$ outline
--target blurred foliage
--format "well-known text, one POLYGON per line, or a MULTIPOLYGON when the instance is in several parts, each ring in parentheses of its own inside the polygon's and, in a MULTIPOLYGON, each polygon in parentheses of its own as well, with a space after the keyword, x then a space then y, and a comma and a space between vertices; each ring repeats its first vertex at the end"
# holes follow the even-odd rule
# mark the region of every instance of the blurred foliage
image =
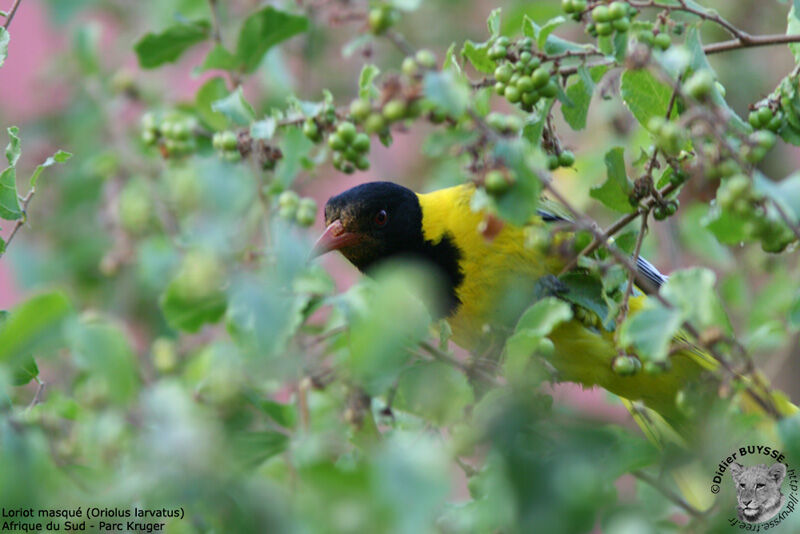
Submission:
MULTIPOLYGON (((705 498, 713 466, 738 446, 769 438, 800 469, 800 418, 774 421, 743 412, 731 401, 749 382, 725 381, 719 389, 689 383, 675 403, 698 418, 697 434, 683 436, 685 447, 657 447, 637 430, 556 402, 547 392, 552 329, 578 315, 608 327, 622 318, 617 342, 638 356, 614 364, 618 373, 655 372, 669 363, 671 342, 687 320, 707 336, 733 333, 765 374, 797 399, 800 280, 796 254, 800 201, 800 174, 794 172, 800 135, 797 53, 784 44, 711 55, 702 46, 732 38, 714 19, 720 15, 753 35, 784 34, 800 27, 794 1, 668 2, 663 12, 633 0, 621 16, 590 12, 598 1, 503 2, 388 0, 315 2, 47 0, 49 21, 69 38, 41 70, 42 83, 60 85, 68 104, 16 127, 6 124, 15 103, 0 102, 0 121, 8 127, 7 167, 0 176, 0 217, 15 227, 14 242, 0 246, 27 298, 0 315, 0 504, 4 507, 185 508, 186 518, 165 520, 167 532, 610 532, 726 532, 735 513, 733 489, 724 484, 719 506, 704 515, 677 497, 687 490, 667 474, 702 465, 705 498), (636 250, 676 272, 660 293, 666 299, 629 318, 619 312, 627 275, 606 251, 579 260, 584 272, 561 279, 578 293, 569 302, 549 296, 530 304, 503 348, 500 365, 489 372, 452 351, 447 322, 433 321, 428 300, 437 281, 419 264, 389 265, 342 292, 321 264, 307 261, 319 204, 345 187, 344 174, 368 172, 423 191, 473 180, 479 187, 472 203, 514 223, 526 225, 547 188, 545 168, 571 204, 606 224, 627 213, 648 212, 650 229, 636 250), (53 155, 40 164, 21 150, 39 143, 53 155)), ((641 228, 637 220, 619 228, 615 245, 632 254, 641 228)), ((0 29, 0 67, 17 35, 0 29)), ((800 530, 800 514, 792 514, 778 531, 800 530)), ((530 241, 546 239, 529 226, 530 241)), ((592 238, 578 235, 576 251, 592 238)))

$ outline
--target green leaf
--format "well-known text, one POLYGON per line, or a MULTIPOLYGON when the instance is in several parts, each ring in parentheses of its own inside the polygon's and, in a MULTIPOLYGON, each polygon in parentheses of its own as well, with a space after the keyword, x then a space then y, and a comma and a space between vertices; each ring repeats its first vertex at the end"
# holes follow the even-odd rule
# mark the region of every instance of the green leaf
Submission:
MULTIPOLYGON (((708 61, 701 42, 699 28, 693 26, 688 29, 685 44, 692 55, 690 64, 694 72, 705 69, 714 72, 713 68, 708 61)), ((729 105, 723 96, 716 84, 713 84, 710 95, 711 101, 716 105, 724 109, 728 116, 731 124, 741 133, 750 133, 752 129, 749 124, 742 120, 739 116, 729 105)))
POLYGON ((619 338, 622 345, 631 349, 643 360, 664 361, 667 356, 670 343, 682 324, 682 319, 680 311, 675 309, 669 309, 658 305, 640 311, 628 317, 620 327, 619 338))
POLYGON ((442 108, 447 114, 453 117, 459 117, 465 112, 470 100, 470 92, 467 86, 461 80, 460 82, 451 71, 444 72, 429 72, 425 74, 424 81, 424 95, 438 107, 442 108))
POLYGON ((487 25, 489 32, 492 37, 497 37, 500 32, 500 15, 503 9, 497 8, 492 10, 487 20, 487 25))
POLYGON ((22 211, 16 187, 16 174, 15 167, 9 167, 0 174, 0 218, 7 220, 15 220, 22 217, 22 211))
POLYGON ((242 65, 244 72, 249 73, 258 67, 265 53, 274 46, 308 29, 308 19, 303 16, 294 15, 278 10, 271 6, 267 6, 247 17, 239 33, 236 49, 236 56, 242 65))
POLYGON ((99 54, 100 40, 102 33, 102 26, 96 21, 91 21, 86 24, 83 24, 76 30, 73 41, 73 54, 81 70, 83 75, 93 75, 98 73, 100 66, 99 54))
POLYGON ((533 113, 530 114, 523 128, 523 137, 532 145, 536 146, 539 142, 548 116, 554 103, 554 99, 543 99, 537 103, 533 113))
POLYGON ((226 97, 215 101, 211 103, 211 110, 220 113, 226 117, 232 122, 241 125, 249 125, 255 118, 255 113, 252 107, 244 97, 242 87, 240 86, 226 97))
MULTIPOLYGON (((587 45, 580 45, 576 43, 565 40, 554 35, 547 35, 545 41, 543 49, 547 54, 559 54, 568 51, 577 51, 584 50, 591 47, 587 45)), ((522 30, 524 35, 533 39, 538 42, 543 29, 537 24, 526 14, 523 19, 523 23, 522 30)))
POLYGON ((67 336, 70 348, 77 367, 86 371, 106 383, 111 398, 118 403, 127 403, 135 397, 140 383, 136 361, 136 357, 124 332, 114 324, 103 320, 85 320, 72 325, 67 336))
POLYGON ((216 70, 235 71, 240 65, 239 61, 235 55, 230 52, 224 47, 222 45, 216 44, 209 52, 201 65, 200 64, 199 71, 202 72, 208 70, 216 70))
POLYGON ((537 45, 539 49, 544 50, 546 45, 547 40, 551 33, 567 20, 564 16, 558 16, 547 21, 539 30, 537 38, 537 45))
POLYGON ((203 41, 208 38, 211 26, 208 21, 202 20, 173 25, 160 33, 148 33, 139 40, 134 46, 140 66, 145 69, 151 69, 166 63, 174 62, 189 48, 203 41))
POLYGON ((15 364, 24 363, 24 359, 28 357, 44 344, 61 333, 62 322, 73 312, 69 301, 65 295, 59 292, 53 292, 39 295, 31 298, 14 308, 0 327, 0 362, 15 364))
POLYGON ((4 28, 0 27, 0 68, 3 65, 8 53, 8 47, 10 39, 9 32, 4 28))
POLYGON ((609 306, 603 294, 603 286, 601 281, 594 277, 587 274, 576 272, 569 272, 559 277, 558 281, 568 290, 559 294, 559 298, 565 301, 575 304, 595 313, 599 317, 603 324, 604 328, 611 330, 614 325, 613 317, 609 306))
POLYGON ((794 299, 789 309, 788 314, 788 322, 791 327, 795 329, 800 329, 800 292, 794 299))
POLYGON ((14 167, 19 159, 21 152, 20 140, 18 136, 19 130, 15 125, 6 129, 9 136, 9 142, 6 148, 6 156, 9 166, 14 167))
MULTIPOLYGON (((800 33, 800 8, 794 3, 788 14, 787 19, 787 28, 786 35, 795 35, 800 33)), ((800 44, 796 43, 792 43, 788 45, 794 57, 796 62, 800 62, 800 44)))
POLYGON ((283 156, 278 163, 275 172, 275 181, 283 186, 284 189, 290 186, 302 168, 302 163, 308 156, 314 145, 302 132, 299 127, 284 127, 282 130, 282 138, 279 145, 283 156))
POLYGON ((495 200, 498 215, 513 224, 524 225, 534 213, 538 204, 542 185, 538 176, 530 169, 534 168, 528 158, 531 146, 525 139, 517 139, 512 141, 503 141, 498 143, 495 148, 495 155, 500 160, 514 173, 516 180, 512 194, 506 194, 495 200))
POLYGON ((589 107, 596 83, 599 81, 608 70, 608 66, 602 66, 592 67, 588 70, 582 66, 578 68, 578 80, 566 89, 566 94, 572 105, 562 105, 562 113, 566 122, 571 126, 573 130, 580 130, 585 128, 589 107))
POLYGON ((467 59, 477 71, 484 73, 493 73, 496 67, 494 60, 490 59, 488 55, 489 43, 484 43, 476 44, 470 40, 466 40, 461 51, 461 55, 467 59))
POLYGON ((235 461, 243 468, 251 470, 257 467, 270 458, 285 451, 289 442, 288 436, 282 433, 275 431, 257 431, 251 432, 236 433, 233 439, 232 447, 235 452, 235 461))
POLYGON ((250 127, 250 134, 253 139, 258 139, 267 140, 271 139, 274 134, 277 127, 277 123, 276 119, 272 117, 268 117, 268 118, 252 123, 250 127))
POLYGON ((625 167, 624 156, 624 149, 621 147, 616 147, 607 152, 604 159, 607 170, 607 179, 602 185, 593 187, 590 192, 591 197, 600 201, 605 205, 613 210, 625 213, 631 213, 635 209, 630 205, 629 198, 633 186, 627 176, 625 167))
POLYGON ((727 330, 731 330, 730 324, 724 312, 714 287, 716 280, 715 274, 711 270, 700 268, 692 268, 673 272, 660 290, 661 294, 675 306, 682 313, 682 318, 702 328, 714 325, 721 326, 727 330))
POLYGON ((159 301, 160 308, 168 324, 174 329, 192 332, 197 332, 205 323, 215 323, 220 320, 225 313, 227 305, 225 293, 215 291, 195 298, 188 298, 183 295, 176 280, 173 280, 162 295, 159 301))
POLYGON ((454 423, 464 417, 467 406, 474 402, 473 391, 465 375, 454 367, 442 362, 423 362, 412 365, 399 375, 397 392, 393 406, 397 408, 417 415, 432 423, 439 425, 446 425, 454 423))
MULTIPOLYGON (((647 127, 649 121, 653 116, 665 117, 671 96, 672 90, 666 85, 656 79, 654 75, 644 68, 635 70, 627 70, 622 74, 621 89, 623 101, 640 124, 647 127)), ((672 115, 678 113, 673 108, 672 115)))
POLYGON ((213 130, 217 131, 225 129, 228 125, 228 121, 225 114, 212 110, 212 104, 223 99, 229 94, 226 83, 222 77, 214 77, 205 82, 198 91, 195 98, 196 111, 200 119, 213 130))
POLYGON ((362 99, 368 99, 376 97, 378 95, 378 91, 373 82, 380 72, 380 69, 374 65, 369 64, 365 64, 362 68, 359 78, 359 97, 362 99))
POLYGON ((542 337, 549 335, 555 327, 564 322, 571 320, 573 315, 571 307, 565 302, 554 297, 547 297, 538 301, 526 310, 520 318, 515 328, 515 333, 524 332, 542 337))
POLYGON ((70 159, 73 154, 59 149, 56 153, 49 157, 41 164, 37 166, 30 178, 30 184, 32 188, 36 186, 39 177, 44 169, 58 163, 63 163, 70 159))
POLYGON ((23 358, 22 362, 14 369, 12 376, 12 385, 17 386, 21 386, 26 384, 37 377, 39 373, 39 370, 35 360, 32 356, 29 355, 23 358))

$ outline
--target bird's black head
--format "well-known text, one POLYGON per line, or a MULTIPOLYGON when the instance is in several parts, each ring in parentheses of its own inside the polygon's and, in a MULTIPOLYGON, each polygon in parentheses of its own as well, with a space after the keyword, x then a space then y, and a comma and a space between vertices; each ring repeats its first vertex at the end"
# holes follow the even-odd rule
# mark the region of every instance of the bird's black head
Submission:
POLYGON ((318 240, 314 250, 315 255, 337 249, 360 270, 364 271, 378 261, 395 256, 417 253, 423 245, 422 212, 416 193, 404 187, 390 182, 372 182, 357 186, 329 199, 325 207, 326 231, 318 240))

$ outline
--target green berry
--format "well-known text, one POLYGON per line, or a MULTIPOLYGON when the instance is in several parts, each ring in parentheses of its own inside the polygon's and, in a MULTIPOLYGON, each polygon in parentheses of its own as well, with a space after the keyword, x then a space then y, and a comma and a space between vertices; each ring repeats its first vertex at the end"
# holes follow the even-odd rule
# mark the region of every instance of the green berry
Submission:
POLYGON ((506 84, 502 82, 499 81, 495 83, 494 87, 495 93, 499 95, 503 95, 506 87, 506 84))
POLYGON ((344 157, 348 161, 355 162, 361 154, 353 147, 349 146, 342 152, 344 157))
POLYGON ((653 210, 653 215, 656 220, 660 221, 666 219, 667 215, 666 208, 662 205, 658 205, 660 206, 656 206, 653 210))
POLYGON ((667 217, 671 216, 675 214, 677 210, 679 205, 677 200, 672 200, 667 203, 667 204, 665 208, 666 215, 667 217))
POLYGON ((318 126, 316 122, 313 118, 308 118, 303 125, 303 132, 306 137, 310 140, 316 143, 320 141, 322 137, 318 126))
POLYGON ((532 78, 528 76, 521 76, 517 81, 515 85, 518 90, 524 93, 531 92, 534 88, 534 84, 532 78))
POLYGON ((751 141, 760 147, 767 150, 773 147, 776 141, 776 135, 770 131, 766 130, 758 130, 750 136, 751 141))
POLYGON ((299 225, 307 227, 313 225, 316 215, 315 211, 311 211, 300 208, 297 209, 296 215, 296 219, 299 225))
POLYGON ((784 117, 782 112, 778 111, 765 127, 773 132, 778 132, 783 125, 783 121, 784 117))
POLYGON ((503 46, 493 45, 489 50, 488 54, 491 60, 499 60, 505 58, 507 55, 507 48, 503 46))
POLYGON ((385 120, 382 115, 376 112, 372 112, 367 118, 364 123, 364 129, 366 133, 371 134, 378 134, 384 132, 386 128, 386 124, 385 120))
POLYGON ((535 104, 539 99, 541 94, 537 91, 533 91, 531 92, 523 93, 521 97, 522 103, 527 106, 531 106, 535 104))
POLYGON ((504 93, 505 97, 509 102, 514 103, 519 102, 521 97, 521 93, 517 87, 509 85, 505 89, 504 93))
POLYGON ((235 163, 241 160, 241 153, 237 150, 225 150, 222 154, 225 161, 232 163, 235 163))
POLYGON ((499 66, 495 69, 494 74, 495 79, 499 82, 506 83, 510 80, 513 74, 513 69, 507 64, 499 66))
POLYGON ((573 0, 562 0, 562 9, 567 13, 571 13, 575 11, 575 6, 574 8, 573 0))
POLYGON ((767 105, 758 109, 758 114, 761 126, 768 124, 773 118, 773 113, 767 105))
POLYGON ((436 58, 434 54, 430 50, 422 49, 416 52, 415 58, 417 62, 423 67, 428 69, 432 69, 436 67, 436 58))
POLYGON ((519 61, 523 64, 527 64, 531 61, 533 57, 530 51, 524 51, 520 53, 519 57, 519 61))
POLYGON ((662 32, 654 37, 654 45, 663 50, 668 49, 671 45, 671 40, 668 34, 662 32))
POLYGON ((556 82, 551 79, 545 86, 540 89, 541 95, 546 98, 554 98, 558 93, 558 86, 556 82))
POLYGON ((510 39, 506 36, 499 36, 496 41, 496 44, 500 46, 507 47, 510 45, 510 39))
POLYGON ((546 85, 550 79, 550 74, 548 70, 544 67, 538 67, 533 73, 531 77, 534 87, 538 89, 546 85))
POLYGON ((299 204, 300 199, 299 195, 295 192, 291 190, 286 190, 279 195, 278 200, 278 204, 280 208, 290 208, 295 209, 299 204))
POLYGON ((238 141, 237 137, 235 133, 231 131, 225 131, 221 133, 220 140, 220 147, 224 150, 235 150, 238 146, 238 141))
POLYGON ((587 5, 587 1, 585 0, 573 0, 573 12, 579 15, 582 12, 586 9, 587 5))
POLYGON ((557 169, 560 165, 559 161, 559 157, 555 155, 549 155, 547 159, 547 165, 549 170, 553 170, 557 169))
POLYGON ((615 373, 621 376, 631 376, 637 373, 641 367, 641 363, 637 358, 630 356, 622 355, 615 358, 612 363, 612 368, 615 373))
POLYGON ((358 153, 364 153, 369 151, 370 147, 370 140, 368 135, 364 133, 358 133, 353 141, 352 146, 358 153))
POLYGON ((395 121, 403 119, 406 112, 406 104, 403 100, 397 99, 393 99, 386 103, 383 108, 383 116, 390 121, 395 121))
POLYGON ((519 48, 522 50, 530 51, 533 47, 533 40, 529 37, 523 37, 518 43, 519 48))
POLYGON ((358 170, 365 171, 369 169, 370 163, 367 157, 363 153, 353 162, 358 170))
POLYGON ((509 190, 511 184, 504 175, 502 171, 494 169, 488 172, 485 177, 484 182, 484 187, 489 194, 497 196, 501 195, 509 190))
POLYGON ((155 144, 157 140, 157 136, 155 132, 149 129, 143 131, 141 135, 142 142, 146 145, 150 146, 155 144))
POLYGON ((402 61, 401 69, 404 74, 409 77, 415 77, 419 72, 419 66, 413 57, 407 57, 402 61))
POLYGON ((337 134, 341 139, 345 145, 351 144, 357 135, 357 131, 355 125, 350 122, 346 121, 339 124, 336 131, 337 134))
POLYGON ((349 109, 351 117, 357 122, 361 122, 366 119, 369 115, 372 109, 372 107, 369 101, 365 99, 357 99, 352 101, 349 109))
POLYGON ((613 21, 612 25, 614 30, 618 32, 623 33, 627 32, 630 28, 631 23, 629 18, 623 17, 613 21))
POLYGON ((689 95, 698 100, 703 100, 709 95, 713 88, 714 80, 713 74, 707 69, 701 69, 693 74, 685 84, 685 90, 689 95))
POLYGON ((608 9, 610 19, 614 20, 621 19, 627 16, 628 12, 628 3, 620 1, 616 1, 611 3, 608 9))
POLYGON ((637 37, 638 41, 648 46, 653 46, 655 38, 654 33, 649 30, 644 30, 639 33, 637 37))
POLYGON ((608 22, 598 22, 596 25, 596 30, 599 36, 607 36, 611 35, 614 31, 612 24, 608 22))
POLYGON ((759 114, 757 110, 754 110, 749 113, 748 117, 748 121, 751 126, 755 129, 759 129, 762 125, 761 119, 759 114))
POLYGON ((575 162, 575 157, 573 152, 569 151, 562 151, 558 157, 559 165, 562 167, 571 167, 575 162))
POLYGON ((398 17, 397 13, 390 6, 382 6, 371 9, 368 15, 368 24, 371 32, 377 35, 384 33, 388 29, 395 23, 398 17))
POLYGON ((334 133, 328 137, 328 144, 331 149, 338 151, 342 151, 347 147, 347 143, 338 133, 334 133))
POLYGON ((610 11, 608 7, 604 5, 598 5, 591 11, 592 18, 595 22, 600 23, 604 23, 610 21, 611 19, 610 11))

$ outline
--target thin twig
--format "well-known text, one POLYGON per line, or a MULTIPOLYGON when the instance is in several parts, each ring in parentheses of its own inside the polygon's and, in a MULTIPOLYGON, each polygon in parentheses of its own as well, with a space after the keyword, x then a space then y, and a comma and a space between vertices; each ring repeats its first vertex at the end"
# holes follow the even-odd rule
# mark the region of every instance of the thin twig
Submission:
POLYGON ((400 52, 406 56, 413 56, 416 51, 413 45, 408 42, 402 34, 394 30, 389 30, 385 32, 385 36, 397 47, 400 52))
POLYGON ((0 258, 5 254, 20 229, 27 221, 27 209, 30 202, 35 194, 35 188, 32 188, 21 201, 21 206, 22 216, 18 219, 16 221, 6 241, 4 250, 0 251, 0 258))
POLYGON ((691 13, 699 17, 704 20, 716 23, 724 28, 733 36, 742 42, 749 42, 752 38, 748 33, 736 27, 714 11, 707 11, 694 8, 683 2, 678 5, 658 2, 653 0, 638 2, 629 0, 629 4, 638 9, 645 8, 655 8, 667 11, 681 11, 691 13))
POLYGON ((14 0, 12 6, 7 15, 6 20, 3 26, 7 31, 12 21, 21 2, 21 0, 14 0))
MULTIPOLYGON (((634 273, 630 271, 628 278, 627 285, 624 294, 623 299, 621 303, 617 321, 617 325, 621 325, 627 316, 628 312, 628 304, 632 293, 634 282, 634 273)), ((634 260, 638 262, 644 237, 647 231, 647 222, 649 212, 645 212, 641 222, 640 230, 638 234, 633 256, 634 260)))
POLYGON ((33 398, 30 404, 28 405, 27 410, 29 410, 33 407, 40 402, 42 393, 43 393, 46 386, 46 383, 37 376, 34 378, 38 385, 37 389, 33 398))

